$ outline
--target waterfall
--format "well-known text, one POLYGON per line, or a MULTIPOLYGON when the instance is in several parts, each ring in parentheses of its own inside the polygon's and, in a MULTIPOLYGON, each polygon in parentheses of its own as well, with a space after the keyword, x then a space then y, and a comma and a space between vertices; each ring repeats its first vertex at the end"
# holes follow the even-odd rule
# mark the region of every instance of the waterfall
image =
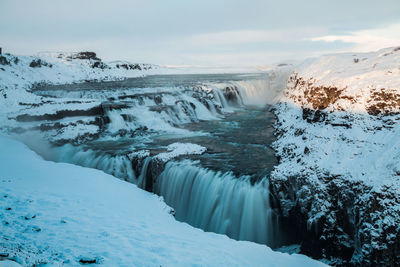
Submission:
POLYGON ((232 106, 260 105, 273 104, 277 103, 282 95, 286 85, 286 83, 291 72, 290 68, 277 71, 271 71, 265 74, 265 78, 261 79, 247 79, 227 82, 225 83, 211 83, 206 86, 212 88, 215 100, 224 108, 228 108, 232 106))
POLYGON ((226 173, 216 172, 196 166, 185 161, 184 163, 169 162, 159 177, 156 185, 155 192, 164 197, 165 202, 175 209, 177 220, 184 221, 194 226, 205 230, 228 235, 230 237, 239 240, 246 240, 266 244, 271 247, 277 247, 278 226, 277 217, 270 206, 268 184, 266 178, 252 186, 249 176, 244 176, 237 178, 230 172, 226 173))
MULTIPOLYGON (((176 219, 186 222, 193 226, 208 231, 223 234, 238 240, 245 240, 265 244, 273 248, 278 247, 281 241, 280 237, 278 217, 270 205, 270 196, 268 186, 268 181, 265 177, 253 185, 249 176, 236 177, 232 172, 217 172, 196 166, 194 161, 185 160, 180 162, 168 162, 164 169, 158 177, 155 184, 152 188, 153 192, 163 197, 166 203, 175 210, 176 219)), ((135 172, 132 167, 132 159, 125 155, 112 155, 104 152, 81 148, 70 145, 55 148, 58 155, 57 161, 71 163, 86 167, 95 168, 135 184, 142 189, 146 189, 146 182, 151 168, 150 163, 153 158, 149 156, 140 157, 141 165, 140 171, 135 177, 135 172)))
POLYGON ((66 162, 74 164, 85 167, 93 168, 101 170, 109 174, 132 183, 136 183, 136 179, 135 174, 132 167, 132 164, 128 157, 124 155, 112 155, 104 152, 98 151, 94 151, 90 149, 82 149, 82 147, 78 147, 68 144, 61 147, 54 148, 53 156, 52 160, 59 162, 66 162))
POLYGON ((145 190, 146 186, 147 170, 152 158, 150 157, 146 157, 144 160, 142 168, 139 176, 135 182, 133 183, 137 184, 137 186, 145 190))
MULTIPOLYGON (((105 123, 98 130, 98 139, 78 146, 68 144, 54 148, 53 160, 60 162, 67 162, 86 167, 95 168, 135 184, 142 189, 151 190, 164 198, 165 202, 175 210, 176 218, 204 230, 224 234, 238 240, 246 240, 266 244, 273 248, 281 245, 278 217, 271 207, 268 180, 264 178, 254 184, 249 176, 236 177, 232 172, 218 172, 202 168, 192 161, 171 162, 159 164, 153 155, 161 152, 166 143, 165 138, 170 137, 179 138, 183 136, 187 138, 200 135, 184 127, 186 123, 198 123, 202 121, 223 119, 225 114, 234 111, 247 105, 262 105, 275 103, 286 83, 285 74, 275 74, 271 72, 264 77, 258 76, 247 79, 220 80, 215 82, 201 81, 189 86, 180 86, 168 88, 135 88, 134 86, 119 90, 111 90, 99 85, 99 90, 54 90, 54 96, 92 98, 102 102, 102 118, 105 123), (150 140, 158 135, 163 135, 162 145, 154 150, 151 157, 149 151, 153 148, 142 144, 143 140, 150 140), (144 149, 149 153, 141 155, 136 149, 144 149)), ((92 122, 89 121, 77 130, 85 129, 92 122)))

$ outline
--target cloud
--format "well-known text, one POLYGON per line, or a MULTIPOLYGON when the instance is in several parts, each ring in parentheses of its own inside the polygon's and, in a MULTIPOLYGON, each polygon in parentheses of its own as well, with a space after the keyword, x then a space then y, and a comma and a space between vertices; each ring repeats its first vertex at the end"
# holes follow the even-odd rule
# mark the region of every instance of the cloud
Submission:
POLYGON ((185 44, 209 45, 213 46, 235 45, 259 43, 274 42, 291 42, 294 40, 300 40, 311 37, 326 31, 319 27, 305 27, 303 28, 277 29, 278 30, 244 30, 226 31, 210 33, 198 34, 187 37, 184 41, 185 44))
POLYGON ((400 46, 400 23, 392 24, 385 27, 363 30, 349 32, 343 35, 329 35, 312 38, 310 39, 315 42, 321 41, 324 42, 339 42, 348 43, 353 45, 352 50, 356 52, 366 52, 392 46, 400 46))

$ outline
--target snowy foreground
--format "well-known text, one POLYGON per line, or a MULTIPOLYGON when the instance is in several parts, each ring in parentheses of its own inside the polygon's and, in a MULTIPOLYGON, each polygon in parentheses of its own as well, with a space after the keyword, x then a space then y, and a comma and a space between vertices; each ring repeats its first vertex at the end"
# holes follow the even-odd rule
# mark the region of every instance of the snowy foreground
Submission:
POLYGON ((152 266, 200 265, 221 266, 323 266, 320 262, 314 261, 302 255, 290 255, 273 251, 268 247, 249 242, 232 240, 222 235, 207 233, 183 223, 177 222, 170 213, 171 209, 157 196, 139 189, 134 185, 115 178, 100 171, 72 165, 45 161, 21 143, 4 137, 0 137, 0 176, 1 190, 0 207, 2 211, 0 216, 1 254, 24 265, 51 263, 74 265, 79 265, 81 261, 93 261, 109 266, 129 266, 133 265, 152 266))

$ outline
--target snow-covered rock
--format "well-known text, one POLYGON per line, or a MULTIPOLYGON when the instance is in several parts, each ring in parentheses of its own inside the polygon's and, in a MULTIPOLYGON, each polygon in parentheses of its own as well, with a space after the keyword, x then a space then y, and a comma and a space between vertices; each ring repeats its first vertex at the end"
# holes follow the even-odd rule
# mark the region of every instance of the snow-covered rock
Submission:
POLYGON ((400 48, 388 48, 373 53, 357 54, 336 54, 308 60, 298 66, 289 79, 283 99, 276 109, 277 122, 275 126, 277 138, 274 147, 280 160, 271 177, 271 186, 283 215, 293 223, 292 227, 297 230, 298 238, 303 241, 302 252, 317 258, 330 259, 332 264, 377 265, 400 265, 400 242, 400 149, 399 145, 400 127, 400 48))
POLYGON ((188 143, 173 143, 167 146, 167 152, 161 153, 156 156, 156 158, 161 160, 163 161, 167 161, 173 158, 175 158, 182 155, 201 154, 205 152, 206 148, 202 146, 196 144, 188 143))
MULTIPOLYGON (((7 54, 0 55, 0 120, 5 121, 10 113, 21 110, 21 104, 26 107, 39 106, 47 103, 46 112, 54 101, 32 94, 30 90, 34 84, 67 84, 94 81, 111 81, 124 79, 130 77, 136 77, 157 72, 158 65, 128 63, 136 68, 122 68, 117 64, 111 63, 109 64, 102 61, 92 52, 80 52, 78 53, 41 53, 37 56, 18 56, 7 54)), ((56 102, 54 106, 62 104, 56 102)))

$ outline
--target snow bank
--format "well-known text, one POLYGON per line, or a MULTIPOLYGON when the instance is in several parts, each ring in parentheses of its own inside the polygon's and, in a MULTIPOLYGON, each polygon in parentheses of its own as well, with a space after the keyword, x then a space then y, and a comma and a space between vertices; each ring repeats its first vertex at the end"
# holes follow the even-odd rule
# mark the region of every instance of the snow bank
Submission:
POLYGON ((0 216, 0 225, 2 253, 9 254, 8 258, 13 259, 23 265, 50 263, 63 263, 69 265, 78 265, 84 261, 93 261, 109 266, 133 265, 138 266, 152 265, 173 266, 203 265, 217 266, 323 266, 321 262, 316 262, 302 255, 291 255, 275 252, 265 246, 247 242, 234 241, 222 235, 207 233, 183 223, 177 222, 170 213, 171 209, 158 197, 139 189, 135 185, 124 182, 102 172, 72 165, 45 161, 22 144, 0 136, 0 176, 1 190, 0 207, 3 211, 0 216))

